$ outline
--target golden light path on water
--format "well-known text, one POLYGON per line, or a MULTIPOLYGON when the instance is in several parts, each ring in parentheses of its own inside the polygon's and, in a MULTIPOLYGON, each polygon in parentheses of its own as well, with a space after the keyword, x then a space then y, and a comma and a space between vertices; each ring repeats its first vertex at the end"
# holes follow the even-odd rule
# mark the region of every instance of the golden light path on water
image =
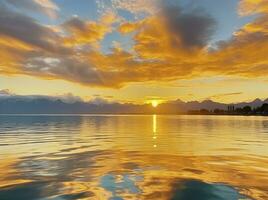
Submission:
POLYGON ((85 199, 192 199, 189 194, 197 193, 201 200, 210 197, 219 197, 217 199, 268 199, 268 120, 264 117, 207 116, 176 116, 150 115, 144 116, 122 115, 100 115, 96 116, 0 116, 0 199, 29 199, 52 200, 85 199))

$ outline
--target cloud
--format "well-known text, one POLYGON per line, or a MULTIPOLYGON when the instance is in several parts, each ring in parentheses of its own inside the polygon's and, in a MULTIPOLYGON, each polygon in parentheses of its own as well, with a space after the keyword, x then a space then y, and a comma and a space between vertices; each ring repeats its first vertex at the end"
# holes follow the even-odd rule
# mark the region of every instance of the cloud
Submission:
POLYGON ((100 97, 96 97, 92 99, 89 101, 89 103, 97 105, 103 105, 111 103, 113 103, 105 98, 100 97))
POLYGON ((214 19, 209 15, 197 10, 188 13, 184 13, 179 7, 167 7, 163 9, 164 14, 163 15, 167 25, 167 28, 170 32, 171 38, 173 45, 181 47, 182 46, 186 48, 204 47, 208 42, 215 31, 215 25, 216 23, 214 19))
POLYGON ((244 0, 240 1, 239 8, 240 12, 246 13, 257 14, 261 14, 256 16, 255 20, 247 24, 235 32, 230 40, 218 42, 218 48, 214 51, 210 53, 210 61, 211 68, 209 69, 211 72, 232 75, 238 75, 244 77, 251 77, 251 78, 267 76, 268 74, 268 60, 266 55, 268 48, 268 16, 267 1, 256 1, 244 0))
MULTIPOLYGON (((195 77, 221 75, 248 77, 256 77, 267 76, 268 72, 268 62, 266 54, 268 47, 268 21, 266 9, 259 9, 263 13, 254 20, 235 32, 233 36, 230 40, 222 41, 218 43, 218 48, 212 51, 209 50, 207 45, 214 30, 215 26, 215 21, 206 14, 197 12, 184 13, 177 8, 164 8, 164 12, 155 16, 148 17, 137 22, 127 22, 120 27, 119 31, 124 34, 131 32, 135 33, 134 38, 135 44, 133 48, 136 53, 142 58, 147 61, 150 59, 155 59, 155 65, 151 69, 152 72, 158 71, 159 75, 157 80, 168 80, 184 78, 189 79, 195 77)), ((260 7, 267 1, 261 1, 260 7)), ((156 77, 150 76, 152 81, 156 77)), ((146 71, 146 66, 143 70, 146 71)))
POLYGON ((66 103, 70 103, 81 102, 83 101, 81 97, 73 95, 72 93, 67 93, 65 94, 52 97, 49 98, 55 99, 59 99, 66 103))
POLYGON ((0 90, 0 96, 11 96, 13 93, 8 89, 4 89, 0 90))
POLYGON ((140 0, 112 0, 112 4, 114 8, 126 10, 134 14, 145 13, 152 14, 156 13, 159 9, 160 0, 152 0, 148 1, 140 0))
POLYGON ((242 92, 235 92, 233 93, 229 93, 217 94, 209 97, 206 99, 216 98, 220 98, 229 96, 240 95, 244 93, 242 92))
POLYGON ((158 14, 137 22, 128 22, 119 26, 119 31, 124 34, 131 32, 135 33, 134 39, 135 43, 133 49, 138 53, 140 57, 148 59, 158 59, 173 63, 173 66, 182 64, 187 65, 187 60, 191 60, 191 62, 197 58, 198 60, 199 54, 205 53, 206 46, 215 29, 215 20, 208 15, 198 12, 183 12, 179 7, 164 7, 158 14))
POLYGON ((267 13, 268 11, 268 2, 265 0, 240 0, 238 10, 239 14, 242 16, 250 15, 260 13, 267 13))
POLYGON ((110 11, 117 13, 119 9, 120 10, 124 10, 127 11, 131 13, 137 17, 147 15, 151 15, 156 13, 160 8, 160 3, 163 1, 161 0, 114 0, 97 0, 96 2, 100 13, 110 11))
MULTIPOLYGON (((79 56, 79 52, 72 48, 64 45, 64 41, 71 38, 60 36, 58 33, 47 27, 39 24, 31 18, 12 11, 5 7, 0 7, 0 48, 1 52, 0 57, 0 65, 1 73, 10 74, 23 74, 41 77, 48 79, 62 79, 83 84, 97 86, 95 85, 106 86, 106 84, 101 79, 99 73, 95 70, 93 65, 83 58, 83 56, 79 56)), ((72 20, 66 22, 64 27, 70 31, 79 30, 79 34, 74 35, 76 45, 80 43, 77 38, 83 34, 87 34, 89 29, 91 29, 86 22, 80 21, 78 18, 76 21, 72 20), (78 22, 81 22, 80 27, 78 22), (82 29, 84 25, 85 30, 82 29)), ((110 17, 104 17, 102 21, 102 25, 94 24, 97 26, 101 26, 105 29, 104 33, 108 29, 107 24, 112 23, 110 17)), ((85 39, 86 44, 98 39, 93 34, 92 39, 90 39, 91 36, 85 39)), ((96 34, 100 34, 100 30, 96 30, 96 34)))
MULTIPOLYGON (((39 24, 32 18, 10 10, 3 5, 0 9, 0 48, 1 52, 0 57, 0 69, 2 74, 23 74, 32 76, 36 76, 48 79, 62 79, 87 85, 106 85, 101 79, 98 72, 93 68, 95 67, 82 58, 86 55, 80 56, 78 51, 71 47, 69 47, 64 44, 65 38, 53 30, 45 26, 39 24)), ((110 23, 110 18, 103 18, 104 27, 106 23, 110 23)))
POLYGON ((56 32, 52 29, 38 23, 32 18, 11 10, 2 4, 0 6, 0 53, 0 67, 1 73, 10 74, 24 74, 23 68, 26 66, 25 62, 30 59, 34 59, 37 55, 55 55, 53 56, 71 54, 73 50, 62 45, 63 41, 62 37, 56 32))
POLYGON ((36 57, 27 59, 25 63, 21 69, 23 73, 29 75, 42 77, 48 79, 61 79, 86 85, 97 86, 105 86, 105 84, 102 80, 98 72, 99 71, 94 70, 94 66, 93 66, 81 59, 79 59, 73 56, 66 56, 54 58, 57 62, 48 62, 45 60, 49 58, 39 56, 41 57, 36 57))
POLYGON ((4 89, 0 90, 0 99, 11 98, 9 97, 20 99, 45 99, 43 98, 47 99, 57 101, 55 100, 60 100, 66 103, 72 103, 79 102, 83 102, 83 100, 81 97, 73 95, 72 93, 69 93, 52 96, 42 95, 19 95, 12 92, 8 89, 4 89))
POLYGON ((58 6, 51 0, 5 0, 7 3, 12 5, 18 9, 23 9, 32 11, 36 12, 40 12, 50 17, 51 18, 56 18, 57 16, 57 12, 60 10, 58 6))
MULTIPOLYGON (((267 57, 268 45, 268 19, 264 1, 259 0, 260 4, 256 11, 259 15, 254 20, 235 32, 231 39, 217 43, 217 48, 209 50, 208 45, 215 29, 215 20, 202 10, 186 12, 177 7, 170 8, 162 5, 158 12, 133 22, 126 22, 118 21, 113 13, 107 13, 97 21, 85 20, 78 17, 74 17, 66 21, 62 25, 58 26, 59 32, 47 26, 40 24, 32 18, 13 11, 6 7, 0 7, 0 72, 8 74, 24 74, 49 79, 61 79, 88 86, 118 88, 131 83, 158 82, 165 82, 182 79, 191 79, 195 77, 222 75, 224 76, 259 77, 268 75, 268 61, 267 57), (112 48, 109 53, 100 52, 101 43, 107 34, 113 32, 118 23, 121 23, 117 30, 123 35, 131 33, 134 44, 130 51, 126 51, 119 46, 112 48)), ((242 4, 250 1, 241 1, 240 7, 242 4)))
POLYGON ((85 21, 76 16, 73 17, 67 21, 62 25, 65 30, 66 32, 67 30, 68 35, 65 39, 65 44, 70 45, 76 45, 87 44, 101 41, 107 33, 111 32, 112 30, 112 24, 117 20, 115 15, 112 13, 106 13, 100 20, 99 22, 91 21, 85 21))
POLYGON ((44 50, 55 53, 58 51, 67 51, 60 44, 61 39, 53 30, 38 23, 33 19, 29 17, 19 13, 11 11, 6 7, 0 5, 0 36, 4 37, 4 39, 9 38, 18 41, 23 44, 29 48, 35 48, 44 50))

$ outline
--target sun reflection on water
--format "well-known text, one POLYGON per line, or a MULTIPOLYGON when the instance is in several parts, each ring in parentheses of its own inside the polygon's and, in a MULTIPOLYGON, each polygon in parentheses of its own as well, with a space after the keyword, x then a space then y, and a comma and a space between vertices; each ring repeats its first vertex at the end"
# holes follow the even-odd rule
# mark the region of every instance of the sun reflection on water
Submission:
POLYGON ((153 127, 153 147, 156 148, 157 146, 156 141, 157 143, 156 139, 157 141, 157 115, 155 114, 151 117, 153 117, 153 125, 152 123, 153 127))

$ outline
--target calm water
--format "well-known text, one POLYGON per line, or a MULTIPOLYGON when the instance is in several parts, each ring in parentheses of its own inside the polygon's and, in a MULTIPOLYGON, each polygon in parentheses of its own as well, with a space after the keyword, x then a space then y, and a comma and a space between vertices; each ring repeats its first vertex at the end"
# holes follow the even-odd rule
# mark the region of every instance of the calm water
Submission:
POLYGON ((204 116, 161 116, 157 115, 139 116, 103 116, 0 116, 0 200, 52 200, 101 199, 118 200, 124 199, 199 200, 209 200, 268 199, 268 117, 204 116))

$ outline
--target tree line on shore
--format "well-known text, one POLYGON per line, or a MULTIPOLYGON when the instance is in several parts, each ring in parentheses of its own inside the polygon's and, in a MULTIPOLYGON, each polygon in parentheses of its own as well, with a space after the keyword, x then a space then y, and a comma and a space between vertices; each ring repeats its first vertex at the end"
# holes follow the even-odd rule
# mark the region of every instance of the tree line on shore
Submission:
POLYGON ((252 106, 236 107, 238 108, 229 109, 225 110, 216 108, 217 109, 212 110, 204 109, 196 110, 192 110, 188 111, 188 114, 202 114, 207 115, 211 114, 218 115, 268 115, 268 104, 266 103, 265 103, 261 106, 254 108, 250 107, 252 106))

